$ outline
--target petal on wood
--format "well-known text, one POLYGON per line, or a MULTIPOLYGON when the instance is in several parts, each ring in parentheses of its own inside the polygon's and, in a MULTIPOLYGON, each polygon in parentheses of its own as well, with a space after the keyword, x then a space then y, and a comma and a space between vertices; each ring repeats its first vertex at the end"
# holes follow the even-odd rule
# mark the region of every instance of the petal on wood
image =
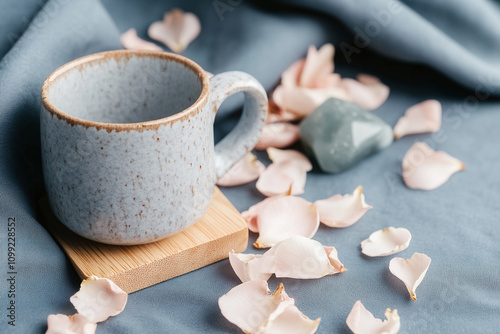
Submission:
POLYGON ((280 197, 268 202, 260 207, 257 216, 257 223, 259 236, 254 245, 259 248, 265 248, 270 247, 281 241, 293 236, 303 236, 310 239, 316 232, 319 226, 319 218, 317 209, 313 204, 299 197, 291 196, 280 197))
POLYGON ((263 272, 264 268, 261 261, 262 255, 258 254, 249 254, 235 253, 234 250, 229 253, 229 261, 234 271, 238 277, 243 282, 254 280, 262 280, 267 281, 273 273, 267 273, 263 272))
POLYGON ((162 51, 163 49, 157 45, 153 43, 144 40, 138 37, 137 33, 135 29, 131 28, 121 35, 120 39, 121 43, 125 49, 138 50, 145 50, 162 51))
POLYGON ((93 322, 90 322, 87 318, 80 314, 77 313, 69 317, 62 314, 52 314, 48 316, 47 321, 47 329, 46 334, 94 334, 96 330, 97 324, 93 322))
POLYGON ((441 126, 442 112, 442 107, 440 102, 436 100, 426 100, 407 109, 404 116, 399 119, 394 128, 394 136, 396 140, 406 135, 413 134, 418 134, 422 133, 435 132, 439 130, 441 126))
POLYGON ((128 294, 110 280, 106 278, 99 278, 93 275, 81 282, 80 290, 70 298, 70 302, 74 305, 79 314, 83 315, 92 322, 100 322, 105 321, 108 317, 117 315, 123 311, 127 302, 128 294))
POLYGON ((372 206, 366 204, 364 195, 363 195, 361 185, 355 189, 352 195, 347 194, 343 196, 339 194, 333 196, 327 199, 319 200, 315 202, 319 212, 321 222, 326 225, 332 227, 342 228, 350 226, 359 220, 372 206))
POLYGON ((392 311, 390 309, 386 309, 385 316, 387 320, 382 320, 374 317, 372 313, 366 309, 359 299, 354 305, 345 322, 354 334, 395 334, 399 332, 400 328, 400 319, 396 309, 392 311))
POLYGON ((417 142, 408 150, 403 160, 402 167, 402 173, 403 179, 407 187, 414 189, 431 190, 443 185, 453 174, 466 168, 464 163, 442 151, 435 151, 425 143, 421 142, 417 142))
POLYGON ((430 257, 422 253, 414 253, 410 259, 404 259, 399 257, 393 258, 390 262, 389 268, 392 274, 399 278, 404 283, 407 288, 411 298, 415 301, 417 300, 415 291, 422 281, 425 276, 431 261, 430 257))
POLYGON ((250 152, 249 152, 239 161, 222 177, 217 181, 217 185, 226 187, 233 186, 241 185, 256 180, 265 169, 265 165, 257 159, 257 157, 250 152))
POLYGON ((364 74, 360 74, 357 78, 358 80, 347 78, 342 79, 342 85, 347 91, 351 99, 351 101, 359 105, 363 108, 369 110, 373 110, 379 107, 387 100, 390 91, 389 87, 383 84, 378 78, 364 74))
POLYGON ((399 228, 389 227, 384 229, 373 232, 369 237, 361 242, 362 253, 371 257, 386 256, 401 252, 409 246, 411 238, 411 233, 405 228, 399 228))
POLYGON ((201 25, 197 16, 192 13, 188 13, 176 8, 164 14, 163 21, 159 21, 155 22, 149 27, 148 32, 149 37, 163 43, 174 52, 179 53, 183 52, 187 47, 199 34, 201 30, 201 25))
POLYGON ((271 147, 279 148, 283 148, 291 145, 300 139, 300 130, 299 126, 289 123, 284 122, 282 123, 274 123, 266 124, 263 129, 261 136, 255 147, 256 150, 264 150, 271 147))

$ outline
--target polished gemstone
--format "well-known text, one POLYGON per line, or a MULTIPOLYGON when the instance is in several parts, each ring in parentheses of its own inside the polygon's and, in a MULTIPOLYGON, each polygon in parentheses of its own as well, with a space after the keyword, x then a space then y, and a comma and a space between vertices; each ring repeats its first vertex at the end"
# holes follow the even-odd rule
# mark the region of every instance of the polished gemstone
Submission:
POLYGON ((345 170, 351 167, 367 156, 390 145, 393 140, 393 132, 391 127, 377 116, 355 104, 334 98, 330 98, 304 119, 300 126, 301 140, 307 153, 315 157, 321 169, 326 172, 337 173, 345 170))

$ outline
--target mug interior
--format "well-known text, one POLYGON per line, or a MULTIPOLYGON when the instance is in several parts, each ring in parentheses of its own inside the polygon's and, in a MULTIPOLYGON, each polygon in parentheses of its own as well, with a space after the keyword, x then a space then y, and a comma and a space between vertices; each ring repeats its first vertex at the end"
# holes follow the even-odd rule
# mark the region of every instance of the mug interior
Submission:
POLYGON ((73 117, 89 121, 103 123, 135 123, 146 122, 160 119, 174 115, 188 108, 198 100, 203 90, 203 74, 198 72, 179 58, 164 53, 115 51, 101 54, 101 57, 92 58, 88 60, 84 58, 64 66, 50 77, 51 81, 47 94, 47 98, 54 107, 73 117))

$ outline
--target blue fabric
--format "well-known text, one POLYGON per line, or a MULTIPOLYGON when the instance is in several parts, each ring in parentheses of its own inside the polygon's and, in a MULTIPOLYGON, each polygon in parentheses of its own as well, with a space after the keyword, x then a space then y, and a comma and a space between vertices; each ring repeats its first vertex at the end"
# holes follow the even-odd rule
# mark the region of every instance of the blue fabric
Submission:
MULTIPOLYGON (((315 280, 269 279, 271 290, 281 282, 303 312, 311 318, 322 317, 318 333, 349 333, 344 320, 358 298, 380 319, 387 307, 398 309, 402 323, 401 333, 497 333, 500 326, 500 245, 498 241, 500 209, 499 102, 491 93, 499 94, 500 4, 493 1, 410 0, 402 2, 400 11, 372 37, 364 48, 359 35, 380 11, 388 10, 389 1, 278 1, 266 6, 264 2, 190 1, 57 0, 16 2, 11 0, 0 3, 0 248, 2 255, 0 278, 0 333, 44 333, 47 314, 74 314, 69 298, 78 288, 80 282, 70 263, 36 218, 36 200, 42 193, 38 121, 41 85, 45 77, 60 65, 85 54, 119 48, 119 34, 132 26, 145 38, 148 25, 174 6, 195 12, 201 19, 202 33, 184 53, 209 71, 243 70, 255 76, 269 91, 278 82, 280 73, 294 61, 304 55, 308 45, 332 42, 337 46, 336 71, 347 77, 364 71, 378 76, 393 89, 388 101, 375 112, 392 126, 408 107, 429 97, 442 101, 444 114, 442 130, 438 134, 406 137, 348 171, 337 175, 322 174, 316 167, 309 175, 303 197, 311 201, 339 193, 350 193, 357 185, 363 185, 367 202, 374 206, 355 226, 340 230, 321 227, 314 238, 325 244, 337 247, 340 258, 348 269, 346 273, 315 280), (359 243, 373 231, 388 226, 407 227, 414 235, 410 247, 399 255, 408 258, 415 252, 428 253, 432 262, 426 277, 417 291, 418 302, 410 301, 404 285, 388 272, 389 258, 367 259, 360 254, 359 243), (417 140, 428 142, 434 148, 444 150, 466 163, 467 170, 455 175, 442 187, 430 192, 408 190, 401 181, 401 160, 408 148, 417 140), (10 217, 16 218, 16 327, 8 326, 7 225, 10 217), (213 6, 226 3, 225 11, 213 6), (344 53, 355 46, 360 52, 344 53)), ((239 330, 223 318, 217 306, 217 299, 239 283, 226 260, 130 295, 128 305, 122 314, 98 325, 97 333, 231 333, 239 330)), ((252 184, 222 190, 240 211, 263 198, 252 184)), ((217 141, 237 122, 236 99, 227 103, 218 117, 215 132, 217 141)), ((251 234, 248 252, 258 252, 251 245, 257 235, 251 234)))

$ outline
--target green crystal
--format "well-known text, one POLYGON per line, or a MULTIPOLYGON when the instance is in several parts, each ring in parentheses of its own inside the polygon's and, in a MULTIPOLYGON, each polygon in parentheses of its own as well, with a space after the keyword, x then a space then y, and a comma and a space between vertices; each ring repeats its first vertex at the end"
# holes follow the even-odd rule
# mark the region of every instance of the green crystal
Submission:
POLYGON ((334 98, 330 98, 303 120, 300 126, 301 139, 306 153, 314 157, 323 171, 333 173, 338 173, 352 167, 365 157, 390 145, 393 140, 393 132, 391 127, 378 117, 355 104, 334 98))

